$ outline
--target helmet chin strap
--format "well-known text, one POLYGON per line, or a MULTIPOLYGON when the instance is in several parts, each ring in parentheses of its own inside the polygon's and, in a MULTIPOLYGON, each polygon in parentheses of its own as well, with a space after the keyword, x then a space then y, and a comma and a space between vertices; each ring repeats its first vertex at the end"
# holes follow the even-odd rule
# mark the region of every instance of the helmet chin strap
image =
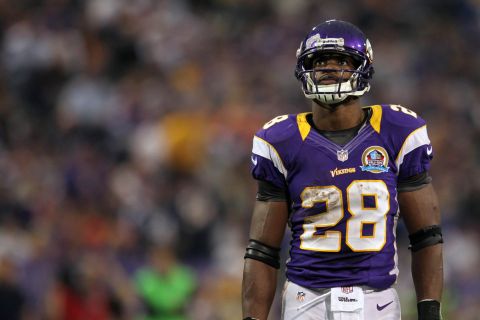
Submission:
POLYGON ((316 103, 318 105, 323 108, 331 111, 335 111, 340 105, 345 104, 349 102, 354 99, 359 98, 356 96, 349 95, 340 101, 332 103, 327 103, 322 100, 315 98, 312 99, 312 101, 316 103))
POLYGON ((350 81, 348 81, 340 84, 335 84, 319 86, 315 86, 315 90, 319 93, 308 93, 304 92, 306 97, 313 100, 317 100, 323 104, 332 105, 339 104, 349 97, 354 96, 358 97, 369 91, 370 87, 368 84, 363 90, 357 91, 352 90, 352 87, 350 81))
MULTIPOLYGON (((340 103, 344 101, 348 96, 348 94, 344 93, 339 93, 335 92, 333 93, 315 94, 315 98, 325 104, 330 105, 335 105, 340 103)), ((337 87, 339 86, 337 85, 331 85, 337 87)))

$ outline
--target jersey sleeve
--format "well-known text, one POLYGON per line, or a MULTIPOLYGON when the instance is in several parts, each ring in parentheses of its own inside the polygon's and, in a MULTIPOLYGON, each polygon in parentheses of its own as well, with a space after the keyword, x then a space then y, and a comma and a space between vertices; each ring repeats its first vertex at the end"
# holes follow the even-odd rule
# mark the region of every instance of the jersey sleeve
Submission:
POLYGON ((253 139, 252 155, 251 157, 252 167, 251 171, 252 175, 255 179, 271 183, 279 188, 286 189, 286 169, 280 155, 273 145, 267 141, 255 135, 253 139))
POLYGON ((405 153, 401 154, 398 159, 400 167, 399 175, 398 180, 402 181, 408 178, 428 171, 430 167, 430 162, 433 158, 433 147, 432 147, 425 128, 425 136, 423 141, 421 140, 415 141, 416 145, 410 146, 415 149, 405 150, 405 153))
POLYGON ((251 171, 252 175, 255 179, 268 182, 279 188, 287 189, 287 178, 288 172, 287 167, 287 163, 291 155, 292 150, 295 149, 292 143, 292 136, 299 133, 296 125, 296 121, 293 115, 286 115, 277 117, 268 122, 263 128, 256 133, 253 139, 252 155, 251 157, 252 167, 251 171))
POLYGON ((252 175, 255 179, 269 182, 280 188, 286 188, 285 175, 286 170, 280 157, 274 147, 264 140, 256 136, 253 138, 253 144, 251 160, 252 164, 252 175))
POLYGON ((398 172, 398 181, 400 182, 412 177, 428 171, 430 167, 430 162, 433 158, 433 148, 429 138, 425 121, 412 111, 401 106, 390 106, 389 111, 395 114, 395 117, 390 117, 390 119, 395 119, 396 127, 393 131, 399 139, 397 145, 399 147, 395 162, 398 172))

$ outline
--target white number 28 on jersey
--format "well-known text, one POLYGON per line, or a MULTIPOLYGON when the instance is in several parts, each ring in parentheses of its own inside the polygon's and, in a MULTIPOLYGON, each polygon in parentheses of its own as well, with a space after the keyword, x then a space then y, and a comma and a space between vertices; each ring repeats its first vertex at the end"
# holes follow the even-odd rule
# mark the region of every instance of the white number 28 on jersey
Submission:
POLYGON ((332 227, 338 224, 344 216, 343 202, 341 190, 334 186, 310 187, 305 188, 301 195, 303 208, 312 208, 319 203, 325 203, 326 211, 316 215, 309 216, 304 219, 303 232, 300 237, 301 241, 300 248, 304 250, 327 252, 340 252, 343 236, 346 245, 353 251, 357 252, 368 251, 380 251, 386 243, 386 228, 387 214, 390 208, 390 195, 386 184, 381 180, 355 180, 346 189, 347 210, 351 215, 347 222, 345 235, 340 231, 325 231, 323 235, 316 234, 319 228, 325 228, 332 227), (365 197, 371 197, 374 201, 374 206, 366 207, 364 201, 365 197), (368 223, 373 231, 367 235, 363 235, 364 228, 368 223))

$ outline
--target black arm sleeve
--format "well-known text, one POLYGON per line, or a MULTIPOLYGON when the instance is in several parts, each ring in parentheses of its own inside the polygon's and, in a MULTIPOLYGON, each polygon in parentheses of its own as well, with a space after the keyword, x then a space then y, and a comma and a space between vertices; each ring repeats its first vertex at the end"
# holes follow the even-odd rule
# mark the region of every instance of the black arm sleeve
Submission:
POLYGON ((280 188, 269 182, 261 180, 259 180, 258 183, 258 189, 257 193, 256 198, 259 201, 288 201, 288 199, 287 190, 280 188))
POLYGON ((426 171, 422 173, 408 178, 402 181, 398 181, 397 187, 397 191, 400 192, 406 192, 418 190, 424 187, 429 184, 432 180, 431 176, 429 175, 427 171, 426 171))

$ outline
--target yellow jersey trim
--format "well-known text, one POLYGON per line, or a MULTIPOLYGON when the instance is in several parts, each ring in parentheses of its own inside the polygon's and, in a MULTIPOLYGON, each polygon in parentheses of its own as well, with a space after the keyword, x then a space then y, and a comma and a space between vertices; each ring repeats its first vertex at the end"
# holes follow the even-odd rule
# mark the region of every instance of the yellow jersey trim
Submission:
POLYGON ((370 107, 372 110, 372 115, 370 119, 370 123, 374 130, 378 133, 380 133, 381 127, 382 113, 382 109, 381 105, 374 105, 370 107))
POLYGON ((307 115, 311 113, 312 112, 304 112, 306 113, 301 113, 297 115, 297 122, 298 128, 302 138, 302 141, 306 141, 305 140, 309 133, 311 129, 311 127, 306 118, 307 115))

